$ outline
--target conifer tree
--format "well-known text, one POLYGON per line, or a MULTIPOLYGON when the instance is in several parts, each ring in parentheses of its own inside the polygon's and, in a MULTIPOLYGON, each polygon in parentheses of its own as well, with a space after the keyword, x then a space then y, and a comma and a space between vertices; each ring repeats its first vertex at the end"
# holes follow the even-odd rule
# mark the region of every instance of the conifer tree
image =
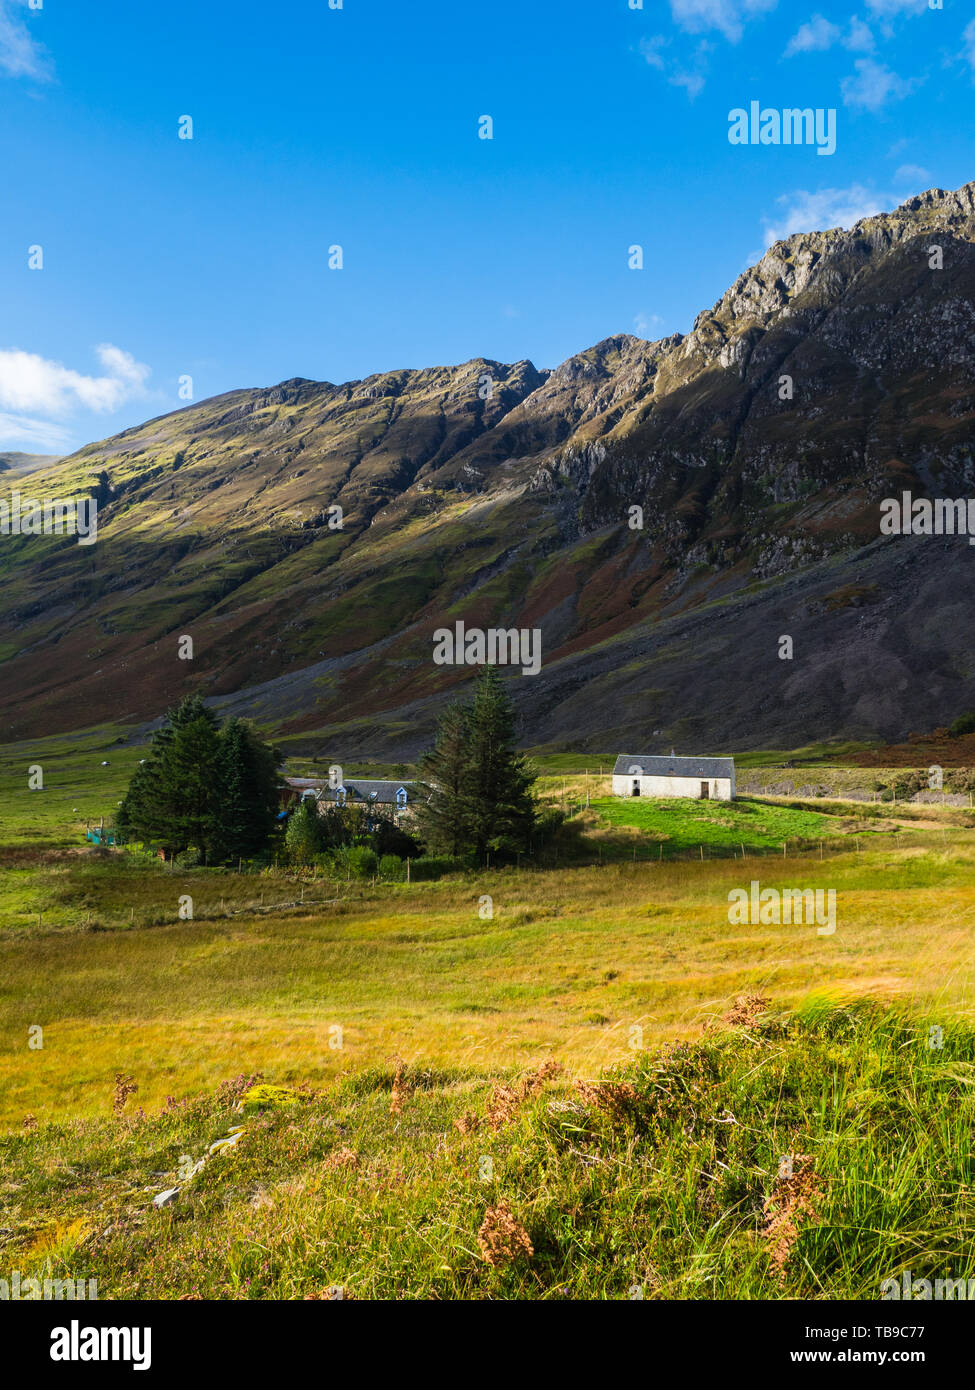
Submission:
POLYGON ((415 808, 419 831, 429 849, 455 856, 472 852, 482 864, 490 853, 511 854, 527 850, 537 814, 531 788, 536 777, 525 758, 516 749, 513 707, 496 669, 487 667, 478 678, 471 703, 450 705, 439 722, 434 749, 420 761, 421 785, 415 808))
POLYGON ((206 863, 213 862, 219 834, 219 770, 220 739, 215 720, 199 715, 179 724, 175 731, 162 766, 162 782, 163 796, 170 813, 173 837, 182 847, 195 846, 206 863))
POLYGON ((420 781, 415 807, 416 822, 421 839, 431 851, 458 856, 470 848, 468 794, 468 771, 469 759, 468 736, 469 707, 458 702, 449 706, 439 721, 434 748, 422 758, 419 765, 420 781))
MULTIPOLYGON (((216 717, 204 704, 200 696, 194 695, 183 699, 178 706, 168 711, 163 726, 153 734, 148 755, 136 770, 116 819, 117 826, 124 834, 157 844, 165 850, 175 854, 195 844, 202 854, 206 853, 205 845, 188 838, 187 809, 179 777, 174 768, 174 746, 182 731, 192 724, 198 724, 198 734, 206 744, 211 740, 203 731, 203 726, 208 726, 212 740, 216 739, 218 724, 216 717)), ((186 757, 185 745, 181 756, 186 757)))
POLYGON ((247 723, 235 717, 221 731, 217 768, 217 791, 218 795, 216 849, 219 858, 232 863, 255 856, 265 849, 276 827, 279 799, 278 750, 261 741, 247 723))
POLYGON ((255 855, 266 847, 275 829, 278 803, 278 751, 260 740, 245 722, 234 719, 221 731, 217 716, 194 694, 168 712, 164 726, 153 735, 148 756, 137 768, 115 821, 124 835, 157 844, 174 854, 193 846, 207 863, 230 862, 255 855))
POLYGON ((526 759, 516 750, 514 708, 495 667, 486 667, 478 678, 468 718, 468 763, 466 776, 467 832, 479 862, 484 862, 488 852, 515 853, 527 850, 536 817, 536 810, 532 791, 535 775, 526 759))

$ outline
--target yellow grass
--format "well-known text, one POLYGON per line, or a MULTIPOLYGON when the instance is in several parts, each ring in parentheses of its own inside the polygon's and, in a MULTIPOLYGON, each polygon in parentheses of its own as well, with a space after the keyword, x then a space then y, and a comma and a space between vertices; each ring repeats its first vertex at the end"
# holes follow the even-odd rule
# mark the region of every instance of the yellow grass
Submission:
POLYGON ((129 1108, 201 1091, 240 1071, 263 1071, 269 1081, 320 1081, 398 1055, 411 1062, 496 1069, 521 1066, 552 1053, 579 1076, 629 1056, 630 1029, 643 1028, 642 1044, 694 1034, 737 993, 758 990, 787 1005, 813 993, 910 998, 930 1011, 971 1015, 975 998, 975 850, 966 831, 946 831, 926 847, 886 847, 832 857, 617 865, 543 872, 507 871, 439 884, 379 887, 338 908, 260 918, 189 922, 128 931, 61 933, 0 942, 0 1122, 18 1127, 27 1111, 42 1119, 110 1111, 114 1073, 130 1073, 140 1086, 129 1108), (727 893, 754 878, 764 885, 837 889, 837 928, 830 937, 803 926, 731 926, 727 893), (494 919, 479 918, 478 901, 484 893, 494 897, 494 919), (28 1050, 28 1028, 43 1026, 43 1050, 28 1050), (342 1048, 332 1048, 334 1024, 342 1028, 342 1048))

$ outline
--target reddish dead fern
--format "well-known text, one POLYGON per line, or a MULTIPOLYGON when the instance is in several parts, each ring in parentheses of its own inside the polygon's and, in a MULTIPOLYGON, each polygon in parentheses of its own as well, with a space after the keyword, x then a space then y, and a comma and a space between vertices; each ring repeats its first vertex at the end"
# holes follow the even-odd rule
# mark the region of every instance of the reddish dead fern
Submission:
POLYGON ((477 1237, 478 1245, 485 1263, 496 1268, 509 1264, 521 1256, 528 1258, 533 1255, 534 1250, 526 1230, 514 1217, 507 1202, 503 1200, 487 1210, 477 1237))

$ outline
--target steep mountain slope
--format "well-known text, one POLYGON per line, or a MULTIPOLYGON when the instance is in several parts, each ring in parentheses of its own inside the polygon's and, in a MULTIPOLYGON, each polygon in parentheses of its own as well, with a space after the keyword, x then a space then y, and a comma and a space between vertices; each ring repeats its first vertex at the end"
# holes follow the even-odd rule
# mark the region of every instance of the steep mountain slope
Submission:
POLYGON ((975 706, 975 654, 963 621, 975 555, 963 538, 878 538, 879 501, 902 490, 948 497, 968 495, 975 467, 975 184, 953 193, 932 191, 850 230, 798 235, 776 245, 683 335, 651 343, 622 334, 548 371, 476 360, 459 367, 390 372, 340 386, 297 380, 209 399, 85 449, 30 479, 37 497, 98 490, 99 543, 86 549, 62 538, 2 538, 0 565, 5 597, 0 632, 0 732, 8 738, 113 720, 150 720, 187 689, 200 689, 310 748, 341 747, 345 756, 412 753, 423 744, 439 705, 471 672, 432 664, 432 631, 445 622, 542 629, 542 674, 512 679, 527 743, 694 743, 700 750, 845 736, 898 738, 975 706), (779 660, 778 638, 793 636, 795 659, 779 660), (194 637, 194 660, 178 659, 181 635, 194 637))
POLYGON ((61 456, 57 455, 49 455, 31 454, 13 451, 15 452, 0 452, 0 474, 4 483, 44 468, 49 468, 57 463, 61 456))

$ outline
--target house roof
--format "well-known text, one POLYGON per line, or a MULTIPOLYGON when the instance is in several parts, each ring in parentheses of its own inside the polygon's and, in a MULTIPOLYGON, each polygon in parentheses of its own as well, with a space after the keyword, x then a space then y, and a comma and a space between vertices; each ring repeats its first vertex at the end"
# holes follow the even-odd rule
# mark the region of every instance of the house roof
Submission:
POLYGON ((631 774, 634 768, 639 768, 642 776, 673 776, 695 778, 730 778, 734 776, 734 759, 729 757, 688 757, 649 755, 628 755, 620 754, 612 771, 617 775, 631 774))
POLYGON ((299 777, 284 776, 283 781, 289 786, 297 790, 310 789, 317 790, 325 786, 324 779, 319 778, 299 777))
MULTIPOLYGON (((381 804, 395 804, 397 792, 402 789, 407 792, 407 800, 411 798, 413 785, 412 781, 364 779, 346 779, 343 784, 349 800, 367 802, 371 801, 381 804)), ((338 789, 325 787, 319 798, 329 801, 336 801, 338 789)))

